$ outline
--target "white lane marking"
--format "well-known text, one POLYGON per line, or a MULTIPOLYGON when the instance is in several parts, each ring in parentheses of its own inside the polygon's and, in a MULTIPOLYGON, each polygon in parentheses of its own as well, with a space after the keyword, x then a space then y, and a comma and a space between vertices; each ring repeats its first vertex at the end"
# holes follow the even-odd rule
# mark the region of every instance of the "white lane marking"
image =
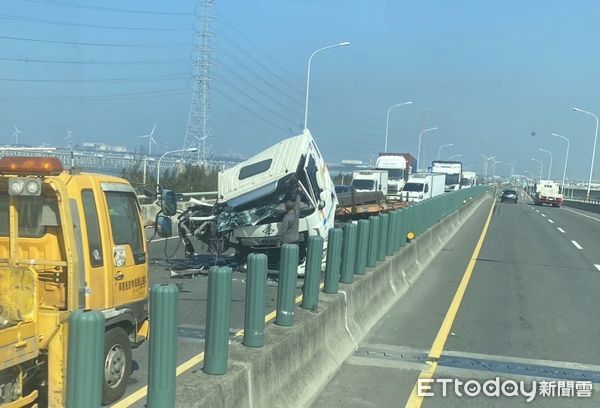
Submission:
POLYGON ((565 233, 565 230, 560 227, 557 227, 557 228, 561 233, 565 233))
POLYGON ((600 270, 600 264, 594 264, 594 265, 599 272, 600 270))
POLYGON ((148 242, 150 243, 160 242, 163 241, 172 239, 181 238, 178 235, 176 236, 169 237, 167 238, 163 238, 155 239, 151 241, 148 242))
POLYGON ((581 250, 583 249, 580 244, 576 241, 575 240, 571 240, 572 244, 578 249, 581 250))
POLYGON ((540 211, 536 209, 537 210, 535 210, 538 214, 540 211))
POLYGON ((600 219, 595 217, 590 216, 586 214, 581 213, 577 211, 572 210, 567 208, 562 208, 565 210, 575 213, 584 217, 592 219, 596 221, 600 222, 600 219))
POLYGON ((546 217, 546 215, 542 213, 541 215, 544 217, 546 217))
POLYGON ((551 219, 549 219, 547 220, 551 223, 553 223, 555 222, 551 219))

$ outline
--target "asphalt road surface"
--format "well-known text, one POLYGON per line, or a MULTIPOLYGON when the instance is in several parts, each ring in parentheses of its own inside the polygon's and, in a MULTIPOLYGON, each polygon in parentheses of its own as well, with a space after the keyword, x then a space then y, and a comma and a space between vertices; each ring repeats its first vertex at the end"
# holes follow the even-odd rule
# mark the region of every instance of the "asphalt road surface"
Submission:
MULTIPOLYGON (((524 199, 518 204, 496 202, 486 234, 477 254, 477 244, 491 209, 491 205, 482 205, 426 269, 418 282, 387 314, 362 341, 358 349, 340 368, 336 375, 315 398, 312 407, 503 407, 522 406, 555 407, 600 407, 600 320, 597 315, 600 308, 600 215, 568 208, 536 207, 524 199), (480 386, 498 377, 501 382, 488 384, 489 395, 467 396, 463 385, 458 386, 459 397, 455 392, 456 382, 449 383, 445 398, 440 380, 476 380, 480 386), (527 395, 514 395, 509 381, 522 381, 527 393, 536 385, 532 403, 526 402, 527 395), (419 376, 428 385, 433 396, 416 397, 416 386, 419 376), (494 396, 504 392, 512 396, 494 396)), ((470 392, 476 393, 478 386, 471 382, 470 392)))

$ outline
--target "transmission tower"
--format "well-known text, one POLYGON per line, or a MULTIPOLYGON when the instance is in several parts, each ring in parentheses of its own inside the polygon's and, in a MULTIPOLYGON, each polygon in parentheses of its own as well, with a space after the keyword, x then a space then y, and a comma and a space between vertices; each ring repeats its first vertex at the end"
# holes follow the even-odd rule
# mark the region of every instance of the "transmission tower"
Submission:
POLYGON ((195 63, 195 74, 193 78, 193 93, 184 141, 183 149, 197 147, 197 160, 206 162, 207 140, 211 135, 211 130, 209 125, 210 97, 209 93, 210 89, 211 43, 212 33, 210 29, 212 18, 210 12, 216 0, 201 0, 196 12, 196 19, 195 24, 196 30, 194 34, 194 51, 197 56, 195 63))
MULTIPOLYGON (((430 117, 432 112, 433 111, 429 108, 421 112, 420 124, 421 130, 426 129, 430 127, 430 117)), ((428 167, 426 158, 427 156, 426 152, 427 150, 427 139, 426 137, 422 144, 421 149, 421 157, 417 159, 424 160, 424 163, 417 163, 417 167, 425 170, 426 172, 428 167)))

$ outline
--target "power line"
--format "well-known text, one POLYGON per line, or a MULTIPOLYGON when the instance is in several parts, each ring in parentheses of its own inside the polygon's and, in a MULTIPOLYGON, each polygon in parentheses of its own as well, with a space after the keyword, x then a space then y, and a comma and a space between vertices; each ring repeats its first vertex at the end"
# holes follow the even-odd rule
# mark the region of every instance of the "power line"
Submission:
POLYGON ((114 12, 138 14, 159 15, 186 16, 190 16, 194 14, 192 13, 163 11, 157 11, 133 9, 129 9, 106 7, 91 5, 86 5, 79 3, 74 3, 57 0, 24 0, 29 2, 47 5, 75 8, 109 12, 114 12))
MULTIPOLYGON (((264 92, 253 84, 237 74, 232 74, 245 84, 257 92, 262 96, 285 110, 287 113, 290 106, 283 103, 273 97, 268 93, 264 92)), ((229 81, 224 77, 220 75, 216 75, 216 78, 221 80, 220 81, 233 87, 229 81)), ((243 93, 239 88, 235 87, 238 92, 243 93)), ((292 116, 294 116, 294 112, 292 109, 291 112, 292 116)))
MULTIPOLYGON (((226 81, 221 76, 221 83, 225 84, 242 96, 243 96, 251 101, 256 105, 259 106, 273 115, 278 118, 285 116, 286 115, 281 115, 281 113, 274 110, 257 99, 250 95, 246 93, 238 87, 230 82, 226 81)), ((290 118, 283 118, 288 122, 294 122, 288 119, 290 118)), ((289 128, 285 125, 283 125, 284 128, 289 128)))
MULTIPOLYGON (((247 65, 231 53, 225 48, 220 48, 220 53, 224 54, 234 61, 236 64, 242 68, 244 72, 252 74, 257 79, 265 84, 276 92, 280 94, 293 103, 303 107, 302 101, 291 96, 287 93, 273 84, 273 83, 267 80, 263 77, 256 73, 247 65)), ((234 70, 225 64, 221 64, 225 69, 231 72, 234 72, 234 70)))
MULTIPOLYGON (((264 126, 260 125, 255 121, 251 120, 246 117, 240 115, 240 113, 229 109, 218 103, 213 104, 219 109, 236 118, 236 119, 240 119, 244 122, 268 134, 273 133, 272 129, 270 130, 264 126)), ((268 124, 274 128, 279 129, 279 127, 272 123, 268 124)))
MULTIPOLYGON (((224 16, 220 13, 217 12, 218 19, 224 22, 234 31, 255 48, 261 54, 293 79, 295 80, 297 84, 304 85, 304 80, 300 78, 286 68, 278 61, 265 51, 249 38, 224 16)), ((320 91, 316 90, 312 90, 312 94, 315 95, 320 102, 324 102, 334 108, 343 109, 343 111, 340 111, 342 115, 352 112, 351 118, 356 118, 361 116, 369 121, 380 123, 380 119, 373 116, 362 113, 353 112, 352 110, 335 102, 330 101, 330 100, 322 95, 320 91)), ((290 83, 277 74, 273 74, 279 79, 295 90, 297 90, 296 86, 290 83)), ((245 55, 254 60, 254 56, 244 51, 245 55)), ((304 94, 303 90, 299 91, 304 94)), ((232 40, 230 36, 228 40, 232 40)))
POLYGON ((123 47, 155 48, 160 47, 188 47, 191 45, 188 43, 176 43, 154 44, 139 44, 117 43, 103 43, 81 42, 51 40, 35 38, 18 37, 10 36, 0 36, 0 39, 33 42, 60 44, 72 45, 89 46, 123 47))
POLYGON ((259 113, 248 108, 248 106, 239 102, 238 100, 232 97, 227 93, 218 89, 219 88, 214 88, 215 93, 219 94, 222 97, 251 114, 252 116, 262 120, 264 122, 274 127, 286 131, 290 131, 285 126, 276 124, 269 119, 265 117, 259 113))
POLYGON ((135 99, 149 97, 155 97, 179 95, 189 93, 189 89, 185 87, 183 88, 177 88, 156 90, 150 91, 99 95, 74 95, 52 96, 30 96, 8 97, 1 97, 2 99, 21 100, 44 100, 48 101, 57 100, 73 101, 78 100, 84 100, 91 99, 89 100, 128 99, 135 99))
POLYGON ((83 78, 79 79, 75 79, 71 78, 67 79, 46 79, 34 78, 0 78, 0 81, 9 82, 71 82, 75 83, 80 82, 139 82, 162 81, 186 79, 189 79, 189 74, 175 74, 171 75, 166 75, 147 77, 110 78, 93 78, 87 79, 83 78))
MULTIPOLYGON (((264 83, 272 89, 285 97, 293 103, 303 107, 303 102, 293 98, 283 90, 274 85, 274 84, 258 74, 250 67, 235 56, 225 48, 220 48, 221 53, 227 56, 243 69, 243 71, 251 74, 260 81, 264 83)), ((240 51, 246 55, 249 59, 257 64, 264 70, 284 83, 297 94, 300 94, 304 91, 298 91, 293 85, 286 81, 268 68, 259 62, 251 55, 237 45, 231 39, 227 41, 240 51)), ((340 124, 352 123, 358 119, 336 114, 331 111, 324 111, 315 107, 312 110, 328 117, 329 118, 336 118, 340 124)), ((223 64, 228 71, 232 72, 232 69, 223 64)), ((353 127, 353 131, 356 131, 356 127, 353 127)), ((234 75, 239 77, 240 76, 234 73, 234 75)), ((270 99, 273 99, 269 96, 270 99)))
POLYGON ((54 63, 58 64, 91 65, 153 65, 179 63, 188 63, 190 59, 186 58, 176 59, 168 60, 170 59, 160 60, 135 60, 113 61, 96 61, 66 60, 35 59, 31 58, 20 58, 0 57, 0 61, 24 62, 27 63, 54 63))
POLYGON ((87 28, 116 30, 139 31, 149 31, 172 32, 182 32, 191 31, 191 27, 187 29, 183 28, 174 28, 138 27, 116 26, 112 26, 89 24, 71 22, 51 20, 3 14, 0 14, 0 19, 25 22, 45 24, 53 25, 66 26, 87 28))

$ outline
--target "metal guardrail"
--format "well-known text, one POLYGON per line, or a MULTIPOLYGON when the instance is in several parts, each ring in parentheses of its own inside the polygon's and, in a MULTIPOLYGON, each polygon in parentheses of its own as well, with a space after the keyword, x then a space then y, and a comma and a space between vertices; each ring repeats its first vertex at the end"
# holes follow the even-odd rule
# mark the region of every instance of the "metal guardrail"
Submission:
MULTIPOLYGON (((206 192, 197 192, 177 193, 177 194, 184 197, 188 197, 207 196, 216 196, 218 193, 218 191, 210 191, 206 192)), ((150 197, 148 197, 142 194, 143 195, 137 195, 137 198, 141 200, 142 199, 150 199, 150 197)))
POLYGON ((580 203, 591 204, 600 205, 600 200, 592 200, 573 198, 565 198, 562 200, 567 201, 576 202, 580 203))

